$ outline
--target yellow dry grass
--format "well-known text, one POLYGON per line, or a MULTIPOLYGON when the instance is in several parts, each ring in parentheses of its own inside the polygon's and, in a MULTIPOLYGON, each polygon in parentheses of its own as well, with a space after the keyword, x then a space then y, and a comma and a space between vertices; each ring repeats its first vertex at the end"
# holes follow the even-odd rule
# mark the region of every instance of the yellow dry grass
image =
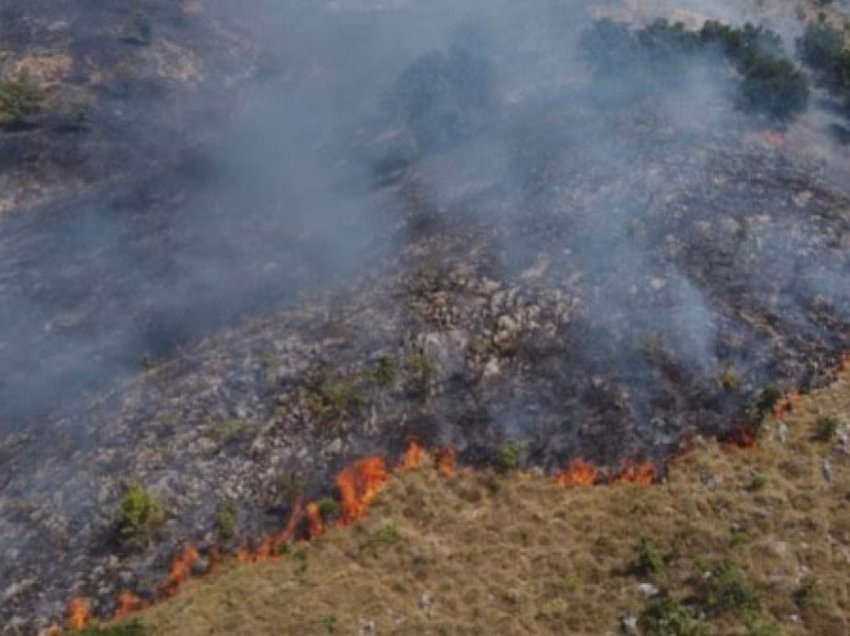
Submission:
POLYGON ((847 636, 850 623, 850 457, 839 443, 812 440, 817 418, 832 414, 845 426, 850 409, 850 381, 845 379, 808 397, 781 424, 774 421, 756 450, 726 449, 713 442, 695 442, 692 450, 674 460, 664 483, 651 487, 624 485, 560 488, 541 475, 498 475, 473 471, 446 479, 429 467, 395 476, 362 521, 349 528, 333 530, 311 543, 297 545, 279 561, 249 566, 226 565, 207 577, 188 583, 177 597, 140 613, 138 618, 151 634, 209 635, 310 634, 583 634, 596 636, 621 633, 621 617, 639 615, 645 604, 636 586, 650 581, 679 599, 690 596, 704 571, 724 558, 732 559, 761 590, 754 614, 774 631, 757 632, 733 611, 707 617, 714 634, 810 634, 820 636, 847 636), (668 563, 655 577, 634 573, 639 538, 651 538, 668 563))

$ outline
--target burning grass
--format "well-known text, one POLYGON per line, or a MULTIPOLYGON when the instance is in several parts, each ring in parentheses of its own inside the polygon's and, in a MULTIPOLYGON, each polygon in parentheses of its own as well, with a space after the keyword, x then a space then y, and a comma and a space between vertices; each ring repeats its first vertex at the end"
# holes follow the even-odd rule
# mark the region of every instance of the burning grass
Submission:
POLYGON ((689 451, 672 462, 664 481, 649 489, 635 486, 659 479, 654 466, 633 461, 606 478, 591 464, 578 459, 552 480, 525 473, 464 472, 454 476, 453 453, 445 448, 430 455, 413 442, 392 476, 384 460, 368 457, 345 468, 336 481, 342 498, 338 524, 325 523, 324 502, 308 502, 304 512, 312 543, 296 543, 287 558, 246 568, 227 563, 207 577, 184 585, 180 596, 135 615, 150 634, 332 633, 356 633, 363 629, 409 633, 476 633, 484 627, 501 634, 599 634, 616 632, 625 617, 648 635, 674 623, 694 634, 810 634, 844 636, 850 628, 850 583, 845 575, 850 561, 850 467, 842 418, 850 409, 850 378, 778 410, 788 429, 783 443, 775 415, 769 415, 758 444, 744 451, 724 443, 696 440, 689 451), (829 417, 840 423, 829 445, 811 438, 817 421, 829 417), (637 585, 650 579, 660 590, 655 597, 642 598, 637 585), (605 482, 611 487, 575 488, 605 482))

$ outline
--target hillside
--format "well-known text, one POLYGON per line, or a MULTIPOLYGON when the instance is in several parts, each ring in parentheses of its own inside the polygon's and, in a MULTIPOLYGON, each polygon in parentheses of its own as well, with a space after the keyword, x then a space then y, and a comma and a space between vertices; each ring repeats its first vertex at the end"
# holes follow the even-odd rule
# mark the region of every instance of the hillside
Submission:
MULTIPOLYGON (((719 450, 705 439, 750 440, 775 400, 796 390, 826 397, 850 340, 850 66, 845 2, 795 4, 783 0, 579 1, 541 0, 255 0, 140 0, 134 5, 93 0, 10 0, 0 8, 0 620, 0 635, 22 636, 124 615, 140 606, 153 634, 210 616, 220 630, 283 631, 336 630, 423 630, 493 622, 495 631, 617 631, 643 608, 634 587, 643 581, 672 591, 651 609, 697 634, 703 619, 719 632, 779 628, 825 634, 846 628, 837 558, 817 572, 818 613, 803 607, 815 593, 802 568, 816 566, 822 552, 798 548, 797 515, 822 514, 830 551, 843 549, 843 454, 821 461, 828 443, 803 444, 812 422, 793 426, 784 445, 768 436, 758 451, 719 450), (360 526, 362 508, 412 441, 464 468, 446 480, 425 468, 394 476, 360 526), (664 481, 656 487, 556 488, 551 476, 571 466, 566 482, 664 481), (642 534, 652 576, 625 574, 642 534), (695 572, 734 578, 733 600, 695 572), (258 589, 295 595, 283 605, 264 601, 258 589), (282 561, 238 569, 230 562, 265 560, 280 551, 282 561), (319 514, 342 525, 317 538, 319 514), (213 565, 213 574, 174 596, 190 573, 197 579, 213 565), (242 594, 232 622, 216 614, 242 594), (806 458, 813 463, 790 482, 787 471, 806 458), (784 570, 759 556, 773 545, 784 570), (211 607, 189 611, 194 598, 211 607)), ((846 421, 825 420, 830 447, 846 443, 846 421)))
POLYGON ((756 447, 745 449, 699 439, 672 462, 662 482, 649 487, 630 484, 564 488, 533 472, 505 474, 463 470, 448 478, 428 466, 395 474, 362 520, 351 527, 334 529, 308 543, 296 543, 281 559, 252 565, 226 563, 204 578, 187 583, 177 597, 140 613, 139 622, 149 634, 481 634, 606 634, 629 633, 630 617, 637 618, 645 634, 801 634, 844 636, 850 627, 850 447, 850 378, 844 376, 833 386, 805 396, 791 413, 772 420, 756 447), (669 617, 706 614, 687 629, 652 627, 648 622, 654 600, 642 597, 657 591, 681 602, 685 610, 664 606, 669 617), (834 432, 825 423, 832 418, 839 424, 834 432))

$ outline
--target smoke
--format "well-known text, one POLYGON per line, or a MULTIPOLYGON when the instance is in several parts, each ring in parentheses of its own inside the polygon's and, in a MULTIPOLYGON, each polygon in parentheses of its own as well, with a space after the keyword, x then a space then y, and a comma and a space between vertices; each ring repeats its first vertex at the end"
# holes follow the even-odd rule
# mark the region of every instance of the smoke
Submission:
MULTIPOLYGON (((673 135, 688 136, 697 147, 732 123, 729 83, 712 70, 717 62, 700 57, 677 68, 676 78, 639 76, 607 82, 594 79, 579 52, 579 35, 590 24, 582 6, 543 1, 521 6, 506 2, 364 3, 257 3, 247 12, 226 1, 210 4, 207 18, 239 25, 255 52, 255 77, 230 91, 209 89, 179 107, 188 113, 204 112, 198 101, 226 102, 232 115, 224 130, 203 130, 219 121, 191 121, 207 141, 174 155, 169 139, 155 137, 146 147, 166 147, 163 164, 140 181, 96 192, 82 201, 59 202, 33 221, 5 220, 2 259, 7 276, 0 320, 6 374, 1 396, 8 423, 42 414, 62 396, 99 386, 103 379, 136 371, 145 359, 169 356, 181 346, 242 314, 282 303, 339 275, 350 276, 398 245, 385 214, 406 217, 411 202, 375 187, 394 168, 414 167, 434 209, 443 212, 498 188, 518 229, 533 215, 557 214, 588 223, 586 248, 550 268, 598 273, 604 279, 597 309, 602 320, 631 310, 630 292, 622 271, 648 280, 669 265, 648 262, 644 248, 627 238, 639 214, 605 191, 606 183, 651 160, 652 151, 635 131, 634 108, 642 109, 652 127, 663 121, 673 135), (441 94, 439 103, 417 124, 408 108, 393 107, 405 72, 433 52, 444 57, 445 73, 452 74, 466 54, 473 65, 441 94), (473 86, 490 73, 486 108, 456 100, 459 88, 473 86)), ((685 279, 681 299, 668 316, 646 316, 646 324, 668 324, 678 342, 686 324, 711 312, 685 279)), ((535 259, 536 248, 511 235, 504 275, 515 275, 514 265, 535 259)), ((731 21, 741 18, 728 3, 695 3, 685 9, 731 21)), ((700 327, 698 364, 705 366, 712 336, 700 327)), ((638 178, 665 179, 663 161, 658 171, 638 178)), ((89 17, 84 6, 74 8, 77 20, 89 17)), ((651 184, 635 185, 651 201, 651 184)))

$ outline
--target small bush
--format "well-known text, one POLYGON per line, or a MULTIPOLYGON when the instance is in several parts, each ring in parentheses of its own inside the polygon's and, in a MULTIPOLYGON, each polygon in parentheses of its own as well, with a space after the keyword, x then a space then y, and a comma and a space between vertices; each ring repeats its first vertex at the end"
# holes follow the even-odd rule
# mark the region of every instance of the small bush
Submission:
POLYGON ((782 122, 790 121, 807 108, 809 99, 809 89, 808 82, 800 70, 796 68, 792 62, 786 59, 767 56, 756 56, 748 62, 741 86, 739 102, 743 110, 764 115, 770 119, 782 122))
POLYGON ((236 528, 237 520, 235 507, 229 502, 220 502, 216 508, 215 523, 215 531, 218 541, 225 542, 233 538, 236 534, 236 528))
POLYGON ((758 590, 756 584, 731 559, 725 559, 712 569, 709 576, 700 578, 701 595, 703 601, 708 609, 716 613, 732 612, 741 615, 745 615, 753 611, 758 597, 758 590))
POLYGON ((646 576, 652 576, 660 573, 664 568, 665 564, 664 559, 660 551, 653 541, 643 536, 639 541, 636 551, 637 553, 637 567, 639 572, 646 576))
POLYGON ((838 420, 835 417, 823 416, 818 418, 815 423, 815 431, 814 436, 815 440, 825 443, 829 443, 833 441, 837 435, 839 424, 838 420))
POLYGON ((138 482, 132 482, 119 504, 118 523, 119 534, 125 541, 134 541, 144 539, 165 521, 165 514, 161 503, 138 482))
POLYGON ((311 390, 306 397, 306 405, 309 411, 317 418, 327 420, 338 418, 350 413, 363 405, 365 400, 361 392, 361 387, 353 381, 335 377, 328 377, 318 389, 311 390))
POLYGON ((326 523, 335 519, 339 516, 340 510, 340 505, 336 500, 329 498, 322 498, 317 503, 319 513, 325 523, 326 523))
POLYGON ((364 371, 363 375, 363 379, 368 382, 372 382, 381 387, 387 387, 393 384, 397 379, 398 371, 396 359, 391 356, 380 356, 374 369, 364 371))
POLYGON ((760 432, 766 417, 773 412, 774 408, 782 397, 782 391, 774 385, 770 385, 762 390, 751 400, 746 409, 746 416, 756 433, 760 432))
POLYGON ((705 636, 709 633, 705 624, 693 618, 690 612, 676 599, 665 595, 648 602, 638 619, 638 625, 645 636, 705 636))
POLYGON ((734 392, 740 387, 741 381, 741 377, 732 363, 726 363, 718 374, 717 379, 723 389, 728 392, 734 392))
POLYGON ((520 462, 521 449, 518 444, 511 442, 503 444, 498 448, 495 459, 495 466, 498 472, 502 473, 506 473, 517 468, 520 462))
POLYGON ((819 72, 830 72, 834 69, 840 58, 845 46, 845 38, 843 32, 824 22, 814 22, 808 24, 803 34, 796 42, 796 48, 799 58, 806 64, 819 72))
POLYGON ((136 10, 129 16, 125 22, 122 30, 124 38, 134 43, 146 45, 151 43, 153 32, 153 23, 149 16, 138 10, 136 10))
POLYGON ((478 130, 491 118, 496 103, 495 90, 495 75, 488 60, 462 47, 454 46, 446 53, 436 51, 422 56, 402 74, 396 84, 391 101, 395 110, 403 116, 419 147, 426 150, 437 150, 448 147, 478 130))
POLYGON ((43 90, 29 81, 25 76, 21 76, 17 79, 0 83, 0 126, 19 123, 27 117, 38 113, 42 108, 46 97, 43 90))

